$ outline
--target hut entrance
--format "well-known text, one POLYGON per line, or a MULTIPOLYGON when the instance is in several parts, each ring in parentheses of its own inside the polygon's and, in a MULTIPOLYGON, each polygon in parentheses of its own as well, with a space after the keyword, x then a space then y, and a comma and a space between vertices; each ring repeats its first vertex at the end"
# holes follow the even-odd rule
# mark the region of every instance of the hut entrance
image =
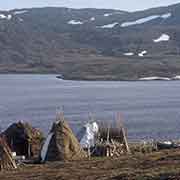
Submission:
POLYGON ((33 155, 31 150, 31 148, 32 150, 31 145, 28 139, 24 138, 19 138, 18 140, 18 136, 17 138, 16 136, 12 138, 11 141, 11 148, 14 153, 15 151, 17 155, 24 155, 26 157, 31 157, 33 155))

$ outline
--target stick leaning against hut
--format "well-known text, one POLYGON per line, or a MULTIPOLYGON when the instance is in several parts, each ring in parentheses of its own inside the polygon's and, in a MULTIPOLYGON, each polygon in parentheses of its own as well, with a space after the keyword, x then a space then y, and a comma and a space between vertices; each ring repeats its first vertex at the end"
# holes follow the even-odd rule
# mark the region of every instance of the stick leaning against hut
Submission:
POLYGON ((1 136, 0 138, 0 170, 9 170, 17 168, 15 161, 13 160, 12 153, 10 149, 5 141, 1 136))

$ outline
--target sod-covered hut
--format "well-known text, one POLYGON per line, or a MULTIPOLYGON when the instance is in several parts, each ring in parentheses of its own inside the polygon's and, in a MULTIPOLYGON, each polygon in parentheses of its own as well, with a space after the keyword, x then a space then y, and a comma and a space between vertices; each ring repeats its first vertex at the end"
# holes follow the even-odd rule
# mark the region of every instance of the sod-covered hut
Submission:
POLYGON ((12 153, 5 140, 1 137, 0 138, 0 171, 5 170, 9 170, 17 168, 15 161, 13 160, 12 153))
POLYGON ((6 140, 11 150, 11 151, 16 152, 16 153, 18 156, 22 156, 22 155, 28 158, 38 157, 42 144, 43 140, 43 135, 41 131, 37 129, 32 127, 30 124, 26 123, 18 122, 19 123, 15 123, 8 127, 9 128, 2 133, 6 140))
POLYGON ((41 151, 41 160, 42 162, 49 161, 60 161, 73 160, 77 160, 82 159, 86 157, 86 154, 82 149, 77 139, 73 133, 67 122, 63 119, 61 118, 54 123, 53 124, 52 128, 44 144, 41 151))

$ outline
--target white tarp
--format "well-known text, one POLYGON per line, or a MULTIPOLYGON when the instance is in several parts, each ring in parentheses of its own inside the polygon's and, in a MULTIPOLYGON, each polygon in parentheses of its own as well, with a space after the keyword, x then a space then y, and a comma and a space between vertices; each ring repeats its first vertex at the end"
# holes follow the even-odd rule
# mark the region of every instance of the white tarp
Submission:
POLYGON ((81 147, 85 148, 92 147, 95 145, 95 135, 98 133, 99 129, 98 124, 95 122, 91 123, 87 123, 84 127, 85 130, 83 135, 80 141, 80 143, 81 147))
POLYGON ((53 135, 53 133, 50 133, 46 139, 46 140, 42 148, 41 153, 41 159, 43 163, 45 160, 49 145, 50 142, 53 135))

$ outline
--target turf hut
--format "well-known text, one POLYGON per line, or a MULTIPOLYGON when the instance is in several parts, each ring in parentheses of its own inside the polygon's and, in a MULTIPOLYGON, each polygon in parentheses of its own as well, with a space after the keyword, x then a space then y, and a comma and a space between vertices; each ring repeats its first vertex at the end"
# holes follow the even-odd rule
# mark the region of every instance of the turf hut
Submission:
POLYGON ((13 160, 12 153, 10 149, 5 141, 1 136, 0 139, 0 171, 5 170, 9 170, 17 168, 15 161, 13 160))
POLYGON ((42 148, 41 153, 41 160, 42 162, 49 161, 58 161, 77 160, 82 159, 87 156, 86 155, 84 151, 82 150, 80 145, 77 139, 73 133, 71 129, 68 124, 61 115, 61 116, 58 117, 56 121, 53 125, 51 130, 42 148))
POLYGON ((43 136, 41 132, 37 129, 32 127, 30 124, 26 123, 19 122, 11 125, 7 130, 3 132, 3 136, 4 136, 11 150, 17 154, 19 156, 24 156, 29 159, 30 158, 38 157, 42 144, 43 140, 43 136))

